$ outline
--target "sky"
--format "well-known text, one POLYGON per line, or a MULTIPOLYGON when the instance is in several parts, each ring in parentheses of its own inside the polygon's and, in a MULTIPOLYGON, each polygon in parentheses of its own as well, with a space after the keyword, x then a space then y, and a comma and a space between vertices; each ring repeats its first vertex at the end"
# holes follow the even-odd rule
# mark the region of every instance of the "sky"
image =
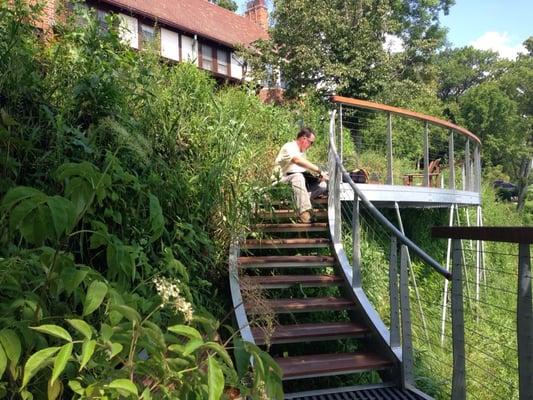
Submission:
MULTIPOLYGON (((441 24, 448 28, 448 39, 454 47, 461 47, 471 45, 476 48, 485 50, 490 49, 497 52, 503 57, 513 59, 521 51, 525 51, 522 44, 529 36, 533 36, 533 0, 456 0, 455 5, 450 8, 449 16, 441 15, 440 20, 441 24)), ((239 5, 239 14, 244 12, 246 0, 235 0, 239 5)), ((271 0, 266 3, 272 4, 271 0)))
POLYGON ((476 48, 485 50, 490 49, 498 52, 502 57, 514 58, 518 51, 525 51, 522 44, 528 37, 533 36, 533 0, 456 0, 456 4, 450 8, 449 16, 442 15, 440 19, 442 25, 448 27, 448 39, 454 47, 460 47, 470 45, 476 48))

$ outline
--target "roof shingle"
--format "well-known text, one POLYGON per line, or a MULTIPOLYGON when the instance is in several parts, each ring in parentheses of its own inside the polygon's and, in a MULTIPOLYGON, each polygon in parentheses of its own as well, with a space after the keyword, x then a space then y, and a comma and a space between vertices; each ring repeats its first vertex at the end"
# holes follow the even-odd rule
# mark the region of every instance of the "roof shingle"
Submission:
POLYGON ((259 39, 268 39, 268 33, 255 23, 247 18, 204 0, 100 0, 101 2, 110 4, 135 14, 139 14, 155 20, 165 25, 172 26, 187 32, 233 47, 237 45, 248 45, 259 39))

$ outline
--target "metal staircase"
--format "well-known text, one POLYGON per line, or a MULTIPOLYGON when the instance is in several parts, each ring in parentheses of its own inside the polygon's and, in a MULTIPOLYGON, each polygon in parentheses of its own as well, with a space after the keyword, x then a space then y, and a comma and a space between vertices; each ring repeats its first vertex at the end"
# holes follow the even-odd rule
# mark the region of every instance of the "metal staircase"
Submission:
POLYGON ((406 110, 360 100, 334 97, 335 110, 330 115, 328 164, 330 180, 328 198, 315 203, 317 222, 310 224, 293 223, 296 216, 287 202, 265 205, 256 214, 257 220, 246 236, 232 243, 229 258, 230 286, 235 315, 241 337, 266 349, 281 367, 286 399, 310 400, 351 399, 431 399, 419 387, 439 398, 463 399, 476 398, 476 391, 483 387, 486 398, 515 398, 533 400, 531 373, 533 369, 533 320, 530 245, 533 241, 532 228, 512 229, 512 240, 495 227, 492 237, 482 228, 480 140, 469 131, 440 119, 406 110), (448 228, 432 236, 449 238, 444 267, 404 234, 399 208, 450 208, 450 226, 459 221, 459 207, 476 207, 476 228, 448 228), (415 125, 422 128, 424 170, 422 186, 404 186, 396 184, 400 179, 393 167, 394 152, 393 117, 409 135, 416 134, 415 125), (370 154, 376 154, 381 142, 386 158, 386 179, 362 184, 353 181, 343 162, 343 137, 347 132, 358 137, 357 152, 361 152, 365 139, 370 154), (516 343, 504 344, 478 332, 478 325, 493 323, 474 311, 483 308, 499 308, 501 318, 509 324, 516 318, 516 329, 502 328, 516 337, 516 343), (361 250, 362 236, 370 229, 378 233, 381 255, 378 271, 365 281, 363 266, 369 253, 361 250), (431 187, 429 167, 432 151, 440 158, 445 151, 448 171, 441 178, 440 188, 431 187), (482 267, 487 256, 518 258, 518 272, 503 269, 498 276, 486 276, 498 272, 497 266, 482 267), (518 278, 516 316, 511 306, 513 299, 507 299, 504 308, 494 302, 513 293, 508 288, 499 287, 506 276, 518 278), (519 252, 484 251, 483 239, 519 243, 519 252), (503 372, 498 369, 503 359, 486 351, 486 347, 515 352, 518 366, 513 368, 513 355, 505 363, 503 372), (433 283, 419 291, 415 269, 427 279, 433 283), (394 225, 379 209, 396 210, 398 226, 394 225), (380 281, 381 298, 375 296, 376 287, 370 281, 380 281), (460 239, 470 239, 469 246, 463 246, 460 239), (468 288, 475 284, 475 293, 468 288), (475 250, 472 240, 478 240, 475 250))
POLYGON ((326 213, 327 199, 321 199, 315 202, 315 223, 309 224, 294 223, 295 213, 282 203, 256 213, 259 223, 253 225, 248 238, 241 239, 233 248, 235 262, 232 275, 233 289, 239 291, 242 307, 236 307, 249 324, 248 339, 267 349, 282 369, 287 392, 297 388, 317 386, 317 380, 323 377, 346 375, 346 382, 374 382, 358 387, 351 385, 345 388, 316 389, 319 391, 300 391, 285 396, 289 399, 417 399, 426 398, 417 393, 399 387, 399 360, 391 349, 375 333, 363 309, 359 307, 350 286, 342 275, 333 247, 326 213), (270 330, 254 322, 257 318, 261 319, 265 313, 271 313, 277 321, 270 330))

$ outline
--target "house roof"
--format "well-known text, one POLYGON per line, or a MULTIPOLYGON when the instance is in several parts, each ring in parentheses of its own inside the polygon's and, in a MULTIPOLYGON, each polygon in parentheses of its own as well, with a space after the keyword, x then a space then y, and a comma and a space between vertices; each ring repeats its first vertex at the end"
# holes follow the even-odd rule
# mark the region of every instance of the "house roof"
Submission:
POLYGON ((267 39, 269 34, 254 22, 247 18, 204 0, 100 0, 100 1, 148 18, 153 19, 161 23, 223 44, 232 47, 239 45, 248 45, 259 39, 267 39))

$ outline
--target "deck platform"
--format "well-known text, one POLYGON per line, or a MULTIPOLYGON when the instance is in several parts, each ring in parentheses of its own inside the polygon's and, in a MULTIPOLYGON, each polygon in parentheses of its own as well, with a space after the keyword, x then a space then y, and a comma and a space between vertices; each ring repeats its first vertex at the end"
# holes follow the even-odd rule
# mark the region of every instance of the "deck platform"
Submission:
MULTIPOLYGON (((394 207, 394 203, 397 202, 401 208, 437 208, 448 207, 453 204, 461 206, 477 206, 481 204, 481 197, 480 193, 469 191, 445 189, 429 187, 375 184, 355 184, 376 207, 381 208, 394 207)), ((341 183, 340 195, 341 201, 352 201, 354 198, 353 189, 346 183, 341 183)))

